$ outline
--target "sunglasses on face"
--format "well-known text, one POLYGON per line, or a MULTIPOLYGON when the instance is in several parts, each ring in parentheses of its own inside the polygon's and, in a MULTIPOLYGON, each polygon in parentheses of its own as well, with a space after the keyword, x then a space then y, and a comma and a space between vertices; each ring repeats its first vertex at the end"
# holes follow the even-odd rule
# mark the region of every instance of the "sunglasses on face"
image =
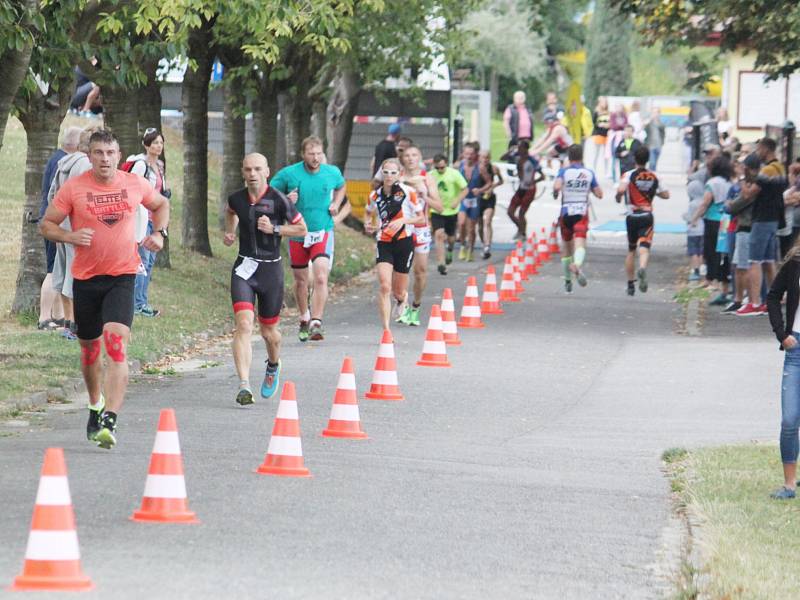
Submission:
POLYGON ((381 172, 383 172, 383 174, 389 176, 396 175, 400 174, 398 170, 389 170, 385 169, 381 172))
POLYGON ((154 133, 156 133, 159 131, 155 128, 151 127, 146 129, 145 130, 143 135, 146 136, 150 135, 154 133))

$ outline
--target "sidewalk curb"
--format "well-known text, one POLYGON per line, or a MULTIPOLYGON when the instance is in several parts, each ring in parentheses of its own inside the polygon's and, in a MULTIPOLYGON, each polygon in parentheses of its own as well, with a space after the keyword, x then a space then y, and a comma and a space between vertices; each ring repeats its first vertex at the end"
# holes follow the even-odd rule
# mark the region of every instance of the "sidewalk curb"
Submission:
POLYGON ((696 298, 692 298, 687 304, 686 311, 686 331, 688 336, 693 337, 701 336, 700 313, 700 300, 696 298))

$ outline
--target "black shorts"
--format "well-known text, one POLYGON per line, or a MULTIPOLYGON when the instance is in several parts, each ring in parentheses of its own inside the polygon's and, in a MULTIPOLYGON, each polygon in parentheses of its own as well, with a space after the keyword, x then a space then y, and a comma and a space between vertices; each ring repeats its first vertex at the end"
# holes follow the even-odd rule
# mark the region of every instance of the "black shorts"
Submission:
POLYGON ((490 198, 484 198, 482 195, 479 199, 479 209, 481 214, 488 209, 494 209, 496 206, 496 196, 493 194, 488 197, 490 198))
POLYGON ((437 213, 431 212, 431 228, 433 232, 437 231, 439 229, 444 229, 447 236, 455 236, 458 214, 450 215, 442 215, 437 213))
POLYGON ((409 273, 413 261, 414 249, 414 241, 412 237, 407 237, 402 239, 391 242, 378 242, 377 247, 377 252, 376 263, 389 263, 393 265, 393 270, 398 273, 409 273))
POLYGON ((231 275, 231 297, 235 313, 244 310, 255 311, 256 299, 258 303, 258 322, 269 325, 277 323, 283 303, 284 287, 284 273, 282 260, 271 262, 260 262, 256 271, 246 280, 236 274, 235 270, 243 260, 240 256, 234 264, 231 275))
POLYGON ((76 88, 76 90, 70 102, 70 107, 76 110, 80 110, 84 105, 89 94, 92 90, 94 86, 93 82, 89 81, 76 88))
POLYGON ((629 250, 633 251, 639 246, 646 248, 650 248, 652 244, 654 228, 654 219, 652 213, 641 213, 626 216, 626 226, 629 250))
POLYGON ((115 276, 107 275, 96 276, 86 280, 74 279, 73 286, 74 319, 77 326, 77 337, 83 340, 93 340, 101 337, 104 325, 108 323, 119 323, 130 328, 133 320, 134 308, 134 293, 135 273, 115 276))

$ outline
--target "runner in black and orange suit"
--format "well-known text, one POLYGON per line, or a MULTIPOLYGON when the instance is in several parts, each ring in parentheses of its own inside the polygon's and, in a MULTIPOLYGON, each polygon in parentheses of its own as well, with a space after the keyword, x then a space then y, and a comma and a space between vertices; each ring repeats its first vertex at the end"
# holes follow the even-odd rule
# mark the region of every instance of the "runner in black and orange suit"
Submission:
POLYGON ((628 279, 627 294, 634 296, 636 279, 634 277, 635 255, 638 246, 639 260, 639 268, 636 274, 640 292, 646 292, 648 288, 646 270, 648 265, 654 230, 654 224, 652 204, 655 197, 669 198, 669 191, 660 189, 657 175, 646 168, 649 157, 649 149, 643 146, 635 150, 634 155, 636 169, 624 173, 616 193, 616 201, 620 202, 625 197, 628 211, 626 222, 628 242, 628 251, 625 261, 625 266, 628 279))
POLYGON ((422 204, 418 200, 416 191, 405 183, 400 183, 401 167, 397 158, 385 159, 381 167, 383 185, 371 193, 366 209, 365 228, 366 233, 375 233, 377 240, 377 253, 376 260, 379 285, 378 305, 384 331, 389 329, 390 315, 390 293, 394 296, 396 303, 393 316, 395 319, 403 314, 407 306, 409 273, 414 256, 414 234, 415 226, 422 226, 425 222, 422 204))

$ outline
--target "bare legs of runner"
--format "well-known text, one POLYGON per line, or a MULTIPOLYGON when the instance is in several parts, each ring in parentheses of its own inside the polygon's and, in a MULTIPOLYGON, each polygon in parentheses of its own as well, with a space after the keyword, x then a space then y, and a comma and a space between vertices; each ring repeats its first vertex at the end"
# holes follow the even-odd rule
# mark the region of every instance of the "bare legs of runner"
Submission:
MULTIPOLYGON (((311 307, 310 314, 312 319, 322 320, 325 306, 328 298, 328 281, 330 269, 330 262, 328 258, 319 256, 311 264, 310 271, 313 278, 313 292, 311 296, 311 307)), ((309 267, 299 269, 293 269, 294 283, 294 292, 299 312, 303 316, 309 309, 309 267)))
POLYGON ((376 265, 379 287, 377 300, 379 312, 383 329, 390 329, 391 301, 392 295, 397 302, 402 302, 407 298, 408 278, 408 274, 394 272, 392 264, 381 262, 376 265))
MULTIPOLYGON (((248 310, 241 310, 235 313, 235 329, 232 346, 235 365, 240 381, 249 381, 249 374, 252 361, 252 349, 251 340, 253 331, 254 311, 248 310)), ((269 361, 276 364, 280 358, 281 335, 277 323, 268 325, 260 322, 260 333, 266 344, 269 361)))

